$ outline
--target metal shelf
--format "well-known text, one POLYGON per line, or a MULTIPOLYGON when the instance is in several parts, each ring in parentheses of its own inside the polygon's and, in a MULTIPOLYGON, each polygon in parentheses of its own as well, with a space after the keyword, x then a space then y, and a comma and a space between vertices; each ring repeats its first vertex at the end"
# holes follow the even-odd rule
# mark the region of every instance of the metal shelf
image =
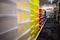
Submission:
POLYGON ((13 30, 18 29, 18 27, 14 27, 4 32, 0 33, 0 35, 4 34, 13 30))
POLYGON ((47 20, 47 18, 44 23, 41 27, 41 28, 36 37, 36 40, 41 31, 45 24, 47 20))
POLYGON ((30 20, 25 20, 27 21, 23 21, 18 23, 19 25, 27 23, 30 23, 30 20))
POLYGON ((13 15, 7 14, 3 15, 5 14, 0 14, 0 17, 11 16, 18 16, 15 14, 11 14, 13 15))
POLYGON ((29 13, 31 11, 26 9, 21 8, 17 8, 17 10, 24 11, 29 13))
POLYGON ((17 38, 17 40, 25 35, 30 32, 30 28, 28 29, 22 34, 17 38))

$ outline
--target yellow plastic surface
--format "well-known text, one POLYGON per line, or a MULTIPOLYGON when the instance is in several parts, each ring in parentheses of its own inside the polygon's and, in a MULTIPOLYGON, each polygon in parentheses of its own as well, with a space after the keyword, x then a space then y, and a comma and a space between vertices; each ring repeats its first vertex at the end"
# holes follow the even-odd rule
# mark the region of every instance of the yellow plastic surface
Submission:
POLYGON ((39 0, 30 0, 30 22, 31 20, 30 26, 31 30, 30 31, 31 36, 31 40, 36 40, 36 37, 38 33, 39 25, 39 0))
POLYGON ((34 5, 38 5, 39 7, 39 0, 30 0, 30 4, 32 2, 34 5))

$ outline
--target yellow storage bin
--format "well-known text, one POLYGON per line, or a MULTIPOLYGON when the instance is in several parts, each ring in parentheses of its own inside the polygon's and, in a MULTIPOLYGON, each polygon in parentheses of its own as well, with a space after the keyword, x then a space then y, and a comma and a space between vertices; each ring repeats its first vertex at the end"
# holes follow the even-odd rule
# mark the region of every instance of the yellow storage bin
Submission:
POLYGON ((31 20, 30 26, 31 30, 30 31, 31 40, 36 40, 36 38, 38 34, 39 30, 38 32, 39 28, 39 0, 30 0, 30 22, 31 20))
POLYGON ((25 9, 29 10, 29 3, 25 1, 21 2, 18 2, 17 4, 17 8, 25 9))
POLYGON ((17 12, 17 16, 18 22, 25 21, 25 20, 29 20, 30 15, 29 14, 28 12, 18 10, 17 12))
POLYGON ((18 31, 19 35, 20 35, 27 31, 30 27, 30 23, 26 23, 24 24, 18 25, 18 31))

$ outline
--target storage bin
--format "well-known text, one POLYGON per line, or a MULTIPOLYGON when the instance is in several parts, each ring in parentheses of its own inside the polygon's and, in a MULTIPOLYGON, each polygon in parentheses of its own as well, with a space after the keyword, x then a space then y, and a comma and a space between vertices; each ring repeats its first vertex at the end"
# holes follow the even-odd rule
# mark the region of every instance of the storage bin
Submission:
POLYGON ((0 16, 16 16, 16 3, 15 5, 11 3, 10 5, 10 1, 8 4, 8 0, 5 4, 5 2, 0 2, 0 16))
POLYGON ((2 16, 4 17, 0 17, 0 34, 5 32, 13 28, 17 27, 17 23, 15 22, 17 22, 16 18, 17 20, 16 16, 2 16))
POLYGON ((20 38, 18 39, 21 40, 29 40, 30 34, 30 32, 27 33, 27 34, 20 38))
POLYGON ((29 10, 29 6, 30 6, 28 2, 26 1, 21 1, 23 2, 19 1, 21 2, 17 2, 17 8, 19 8, 29 10))
POLYGON ((29 16, 29 12, 18 10, 17 12, 17 16, 18 22, 25 21, 25 20, 29 20, 30 14, 29 16))
POLYGON ((19 35, 23 34, 25 32, 29 29, 30 29, 30 23, 23 23, 25 24, 18 25, 18 31, 19 35))
POLYGON ((17 0, 17 2, 28 2, 29 4, 30 0, 17 0))
POLYGON ((17 40, 18 35, 17 30, 17 29, 10 31, 2 35, 0 35, 0 40, 17 40))

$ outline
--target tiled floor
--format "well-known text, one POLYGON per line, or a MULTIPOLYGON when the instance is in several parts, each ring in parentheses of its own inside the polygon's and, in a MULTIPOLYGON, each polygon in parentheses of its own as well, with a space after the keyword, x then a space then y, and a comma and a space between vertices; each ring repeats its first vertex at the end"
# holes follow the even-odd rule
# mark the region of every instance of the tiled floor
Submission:
POLYGON ((55 21, 54 19, 50 18, 49 18, 46 23, 38 37, 37 40, 60 40, 60 24, 55 21))

